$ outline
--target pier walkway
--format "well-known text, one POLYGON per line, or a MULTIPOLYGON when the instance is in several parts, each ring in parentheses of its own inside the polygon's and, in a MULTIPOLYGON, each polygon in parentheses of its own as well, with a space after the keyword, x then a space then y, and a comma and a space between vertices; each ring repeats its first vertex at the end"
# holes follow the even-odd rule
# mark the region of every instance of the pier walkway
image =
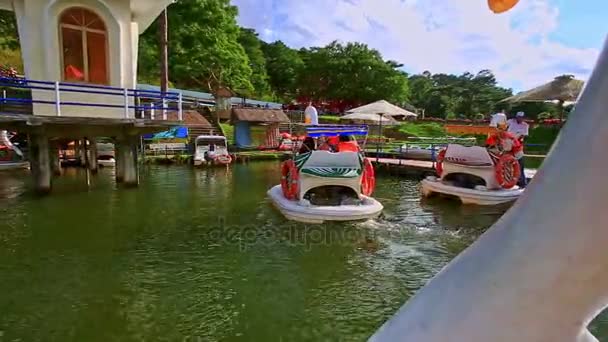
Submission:
MULTIPOLYGON (((385 171, 392 174, 399 174, 423 176, 436 175, 435 170, 435 163, 431 161, 390 158, 380 158, 370 157, 371 161, 375 165, 377 170, 381 171, 385 171)), ((536 169, 525 169, 526 177, 530 179, 534 177, 537 171, 536 169)))

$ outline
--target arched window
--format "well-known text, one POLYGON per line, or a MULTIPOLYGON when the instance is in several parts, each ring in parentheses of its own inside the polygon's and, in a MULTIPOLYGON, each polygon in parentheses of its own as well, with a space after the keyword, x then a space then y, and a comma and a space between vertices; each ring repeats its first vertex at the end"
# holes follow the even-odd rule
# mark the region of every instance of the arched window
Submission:
POLYGON ((73 7, 64 11, 60 18, 59 24, 62 49, 61 53, 63 72, 63 80, 71 82, 84 82, 100 84, 108 84, 109 79, 108 75, 107 54, 107 32, 106 27, 102 19, 95 13, 87 9, 79 7, 73 7))

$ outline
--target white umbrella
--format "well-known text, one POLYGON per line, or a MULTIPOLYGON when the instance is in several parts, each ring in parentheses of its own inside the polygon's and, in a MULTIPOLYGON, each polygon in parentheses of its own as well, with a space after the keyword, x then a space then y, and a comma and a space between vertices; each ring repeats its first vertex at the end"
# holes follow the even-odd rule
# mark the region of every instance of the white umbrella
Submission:
POLYGON ((406 117, 417 117, 418 115, 416 114, 394 105, 384 100, 380 100, 357 108, 352 109, 346 112, 349 114, 380 114, 387 115, 393 117, 403 116, 406 117))
POLYGON ((389 123, 393 123, 393 120, 391 118, 377 114, 367 113, 354 113, 352 114, 348 114, 341 117, 340 116, 340 120, 349 120, 358 121, 371 122, 376 124, 380 123, 380 122, 384 124, 389 123))

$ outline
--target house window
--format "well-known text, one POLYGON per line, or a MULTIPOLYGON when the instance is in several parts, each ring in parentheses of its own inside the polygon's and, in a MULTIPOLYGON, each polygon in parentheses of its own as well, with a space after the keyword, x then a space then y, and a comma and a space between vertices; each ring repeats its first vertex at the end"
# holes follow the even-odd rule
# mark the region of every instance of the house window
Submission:
POLYGON ((73 7, 64 11, 61 16, 59 25, 62 51, 63 80, 70 82, 85 82, 99 84, 108 84, 107 47, 107 32, 106 27, 102 19, 95 13, 87 9, 79 7, 73 7))

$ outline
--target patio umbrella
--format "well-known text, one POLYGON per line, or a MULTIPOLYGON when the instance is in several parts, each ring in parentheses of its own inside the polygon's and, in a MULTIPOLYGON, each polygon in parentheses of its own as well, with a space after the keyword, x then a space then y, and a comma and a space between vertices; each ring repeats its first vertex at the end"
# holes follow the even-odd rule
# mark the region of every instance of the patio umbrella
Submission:
MULTIPOLYGON (((353 120, 365 122, 371 122, 379 126, 379 135, 382 136, 382 129, 383 125, 396 123, 396 120, 391 115, 406 111, 383 100, 349 111, 351 113, 341 117, 340 120, 353 120)), ((376 159, 379 160, 380 142, 380 138, 378 140, 376 151, 376 159)))
POLYGON ((583 81, 575 79, 573 75, 564 75, 557 77, 548 83, 510 97, 502 100, 499 102, 538 102, 557 101, 560 113, 560 118, 563 118, 563 106, 565 102, 569 102, 576 101, 583 87, 584 83, 583 81))
POLYGON ((340 120, 349 120, 358 121, 376 124, 381 124, 392 123, 395 121, 389 117, 378 114, 372 113, 354 113, 352 114, 348 114, 341 117, 340 116, 340 120))
POLYGON ((380 114, 387 115, 393 117, 401 116, 408 117, 417 117, 418 115, 399 107, 392 104, 384 100, 380 100, 360 107, 349 110, 346 114, 380 114))

